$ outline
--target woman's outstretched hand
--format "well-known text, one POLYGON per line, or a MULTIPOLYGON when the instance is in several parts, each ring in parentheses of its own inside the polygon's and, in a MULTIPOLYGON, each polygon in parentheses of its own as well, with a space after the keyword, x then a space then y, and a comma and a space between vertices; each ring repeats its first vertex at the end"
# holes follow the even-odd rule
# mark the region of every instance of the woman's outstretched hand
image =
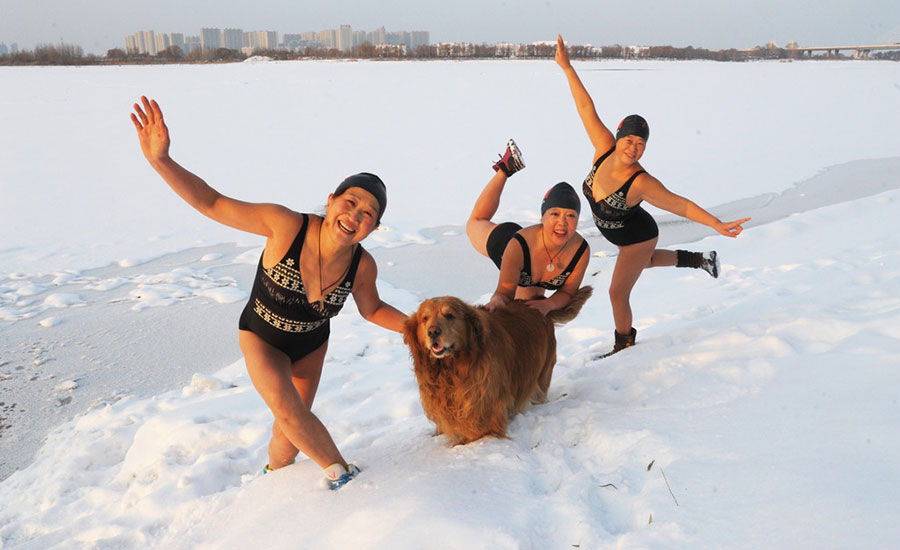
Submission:
POLYGON ((725 236, 736 237, 743 231, 742 225, 752 219, 748 217, 740 220, 728 222, 721 222, 715 225, 714 229, 721 234, 725 236))
POLYGON ((572 66, 571 65, 568 54, 565 44, 561 35, 558 35, 557 40, 557 46, 556 50, 555 59, 557 63, 561 68, 566 69, 572 66))
POLYGON ((163 115, 157 102, 142 96, 143 109, 140 104, 134 103, 135 113, 131 113, 131 119, 138 133, 141 149, 147 160, 151 162, 168 157, 170 142, 168 130, 163 119, 163 115))

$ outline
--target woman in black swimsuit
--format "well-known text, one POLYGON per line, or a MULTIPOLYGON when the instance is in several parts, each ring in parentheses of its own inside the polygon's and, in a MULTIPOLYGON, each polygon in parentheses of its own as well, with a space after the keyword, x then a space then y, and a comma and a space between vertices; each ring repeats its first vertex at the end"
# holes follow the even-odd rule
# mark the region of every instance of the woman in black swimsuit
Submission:
POLYGON ((742 226, 749 218, 724 223, 691 201, 669 191, 655 178, 645 172, 639 162, 643 154, 649 134, 649 128, 645 120, 636 114, 623 119, 614 137, 598 117, 592 100, 570 63, 562 37, 558 35, 556 61, 565 73, 580 117, 595 150, 593 167, 584 183, 583 191, 591 207, 595 223, 605 237, 620 248, 609 289, 615 325, 615 344, 611 354, 634 344, 636 331, 632 326, 630 294, 643 269, 650 267, 669 266, 702 268, 714 277, 718 277, 718 263, 715 252, 705 253, 656 249, 658 230, 652 216, 640 207, 639 203, 644 200, 657 207, 710 227, 725 236, 736 237, 742 232, 742 226))
POLYGON ((327 349, 330 317, 336 315, 350 293, 364 319, 400 333, 406 316, 380 299, 375 285, 377 270, 373 257, 358 244, 378 226, 386 205, 386 188, 377 176, 365 173, 349 177, 328 197, 325 216, 302 214, 279 205, 247 203, 221 195, 201 179, 176 163, 169 155, 170 138, 158 104, 142 96, 143 108, 136 103, 131 117, 138 133, 142 151, 151 165, 180 197, 207 217, 223 224, 267 238, 249 301, 240 319, 239 341, 251 380, 275 417, 272 437, 268 446, 269 462, 264 471, 278 469, 291 463, 300 451, 322 467, 330 487, 335 490, 354 477, 360 469, 344 460, 322 422, 311 411, 327 349))
POLYGON ((576 232, 580 208, 580 199, 574 189, 565 182, 558 183, 547 192, 541 206, 541 223, 523 228, 512 221, 498 224, 491 220, 498 208, 503 189, 509 177, 524 167, 520 152, 513 140, 509 140, 506 152, 493 167, 495 174, 479 196, 467 222, 466 231, 470 241, 477 251, 493 260, 500 270, 498 285, 487 307, 491 311, 515 299, 527 300, 530 306, 545 314, 567 305, 581 284, 589 261, 590 251, 586 240, 576 232), (546 290, 555 291, 549 298, 543 299, 546 290))

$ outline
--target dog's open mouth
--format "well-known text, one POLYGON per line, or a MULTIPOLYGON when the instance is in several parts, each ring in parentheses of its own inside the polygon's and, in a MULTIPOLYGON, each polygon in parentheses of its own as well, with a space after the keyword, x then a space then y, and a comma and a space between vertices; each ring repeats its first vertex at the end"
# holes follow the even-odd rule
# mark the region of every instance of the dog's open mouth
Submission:
POLYGON ((430 348, 431 354, 436 358, 441 358, 450 353, 452 349, 452 346, 445 346, 438 341, 432 341, 430 348))

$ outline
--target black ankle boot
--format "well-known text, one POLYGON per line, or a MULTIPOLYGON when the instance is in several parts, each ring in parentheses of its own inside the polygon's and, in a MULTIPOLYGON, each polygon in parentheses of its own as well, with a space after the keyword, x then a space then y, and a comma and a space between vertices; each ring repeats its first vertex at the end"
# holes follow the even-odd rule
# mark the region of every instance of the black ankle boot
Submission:
POLYGON ((632 327, 628 335, 621 334, 614 330, 614 335, 615 341, 613 349, 608 353, 599 355, 594 359, 599 359, 608 357, 628 347, 635 345, 636 334, 636 330, 632 327))
POLYGON ((716 251, 712 251, 703 253, 683 250, 676 250, 677 256, 677 260, 676 267, 684 267, 689 268, 702 269, 712 276, 713 278, 717 278, 719 274, 719 263, 716 251))

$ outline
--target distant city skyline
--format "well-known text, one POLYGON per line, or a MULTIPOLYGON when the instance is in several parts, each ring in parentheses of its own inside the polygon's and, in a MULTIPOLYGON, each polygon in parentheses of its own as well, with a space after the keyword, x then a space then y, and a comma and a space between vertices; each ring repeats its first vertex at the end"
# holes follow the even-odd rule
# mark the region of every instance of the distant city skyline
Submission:
MULTIPOLYGON (((293 51, 306 47, 333 48, 347 53, 364 44, 379 46, 386 45, 404 47, 413 52, 417 47, 429 45, 429 31, 388 30, 382 27, 370 31, 355 29, 346 24, 334 29, 281 34, 276 31, 245 31, 239 28, 228 28, 224 29, 203 27, 197 35, 187 35, 183 33, 164 33, 153 30, 141 30, 124 37, 124 51, 128 54, 139 54, 156 55, 171 47, 178 47, 184 55, 197 51, 214 51, 220 48, 237 50, 246 55, 261 51, 281 49, 293 51)), ((0 43, 0 55, 4 54, 2 41, 0 43)))
POLYGON ((802 45, 845 45, 900 42, 900 3, 896 0, 763 0, 735 3, 718 0, 647 0, 642 3, 600 3, 593 0, 460 0, 436 3, 404 0, 387 4, 348 0, 334 5, 303 1, 289 5, 271 0, 259 0, 251 5, 227 0, 158 0, 151 4, 141 5, 116 0, 43 0, 39 2, 0 0, 0 42, 18 45, 19 49, 33 49, 36 44, 66 43, 80 45, 86 53, 102 55, 111 48, 123 48, 123 38, 139 30, 152 29, 160 33, 197 34, 202 27, 239 28, 249 31, 277 31, 280 36, 348 25, 365 31, 379 28, 429 30, 432 42, 523 43, 551 40, 560 32, 570 43, 601 45, 621 44, 691 46, 710 49, 751 48, 773 41, 782 46, 793 40, 802 45))

